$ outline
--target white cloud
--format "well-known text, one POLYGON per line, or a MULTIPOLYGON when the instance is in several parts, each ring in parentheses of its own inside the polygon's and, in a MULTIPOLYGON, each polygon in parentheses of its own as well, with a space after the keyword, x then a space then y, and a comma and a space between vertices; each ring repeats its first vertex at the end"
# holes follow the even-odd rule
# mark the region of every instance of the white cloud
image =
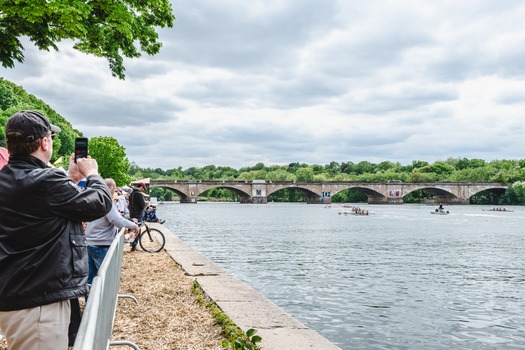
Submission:
POLYGON ((69 42, 60 44, 60 52, 40 52, 26 42, 26 62, 11 70, 1 69, 0 74, 48 103, 87 136, 114 136, 127 150, 129 158, 142 166, 168 168, 199 166, 214 164, 238 168, 262 162, 268 165, 295 162, 327 164, 331 161, 399 161, 405 164, 417 159, 431 161, 455 157, 493 159, 524 158, 523 124, 525 93, 525 21, 525 4, 517 0, 493 2, 479 0, 424 2, 414 0, 394 1, 250 1, 227 0, 219 3, 181 0, 174 3, 176 19, 174 28, 160 31, 164 46, 159 55, 126 61, 126 81, 112 78, 105 60, 84 55, 72 49, 69 42))

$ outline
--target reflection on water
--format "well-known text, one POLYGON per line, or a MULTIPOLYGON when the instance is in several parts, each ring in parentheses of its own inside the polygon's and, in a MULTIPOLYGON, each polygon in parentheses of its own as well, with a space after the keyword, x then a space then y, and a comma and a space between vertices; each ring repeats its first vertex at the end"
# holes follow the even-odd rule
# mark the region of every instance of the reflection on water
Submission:
POLYGON ((158 211, 170 230, 232 274, 249 284, 298 319, 344 349, 525 349, 525 343, 525 225, 525 207, 512 207, 513 212, 486 212, 482 206, 449 206, 451 214, 446 216, 430 215, 431 206, 402 205, 398 206, 359 205, 374 214, 369 216, 338 215, 339 205, 326 208, 320 205, 290 204, 243 205, 235 203, 212 203, 182 204, 160 204, 158 211))

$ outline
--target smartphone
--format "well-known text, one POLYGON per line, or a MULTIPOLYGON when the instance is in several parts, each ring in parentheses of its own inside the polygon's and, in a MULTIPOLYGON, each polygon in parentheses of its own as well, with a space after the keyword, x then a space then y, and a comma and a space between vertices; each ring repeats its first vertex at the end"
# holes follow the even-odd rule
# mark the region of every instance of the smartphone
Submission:
POLYGON ((76 162, 78 158, 86 158, 88 155, 88 138, 76 138, 75 141, 75 162, 76 162))

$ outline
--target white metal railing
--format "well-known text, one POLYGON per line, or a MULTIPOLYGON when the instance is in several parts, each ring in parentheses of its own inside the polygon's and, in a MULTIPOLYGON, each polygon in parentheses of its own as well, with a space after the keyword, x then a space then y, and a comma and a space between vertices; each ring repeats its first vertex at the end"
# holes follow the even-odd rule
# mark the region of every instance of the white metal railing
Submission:
MULTIPOLYGON (((110 247, 98 271, 98 275, 94 278, 77 336, 74 345, 73 350, 106 350, 112 345, 127 345, 137 350, 141 350, 138 346, 132 342, 126 341, 112 341, 112 330, 115 317, 116 305, 120 283, 120 278, 123 255, 124 237, 124 230, 120 230, 110 247)), ((132 296, 120 296, 132 298, 136 301, 132 296)))

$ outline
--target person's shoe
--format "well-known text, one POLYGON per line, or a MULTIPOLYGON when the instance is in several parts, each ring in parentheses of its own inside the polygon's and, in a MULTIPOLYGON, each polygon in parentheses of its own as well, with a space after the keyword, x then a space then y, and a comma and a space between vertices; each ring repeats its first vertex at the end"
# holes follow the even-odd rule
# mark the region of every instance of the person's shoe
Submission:
POLYGON ((131 251, 136 251, 136 245, 131 245, 131 251))
POLYGON ((159 223, 162 224, 166 221, 164 220, 160 220, 159 223))

